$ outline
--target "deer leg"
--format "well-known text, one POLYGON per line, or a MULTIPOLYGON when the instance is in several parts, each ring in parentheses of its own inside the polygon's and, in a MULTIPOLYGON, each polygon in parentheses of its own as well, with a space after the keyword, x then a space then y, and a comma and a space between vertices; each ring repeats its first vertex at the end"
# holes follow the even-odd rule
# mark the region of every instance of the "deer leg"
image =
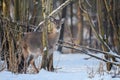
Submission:
POLYGON ((34 59, 32 59, 30 63, 31 63, 31 64, 34 68, 37 74, 39 72, 35 64, 34 59))
POLYGON ((27 58, 25 55, 24 60, 24 72, 26 75, 27 69, 28 65, 29 67, 29 62, 30 60, 29 55, 27 58))
POLYGON ((24 59, 23 55, 19 56, 22 58, 19 60, 18 69, 18 73, 23 73, 24 67, 24 59))
POLYGON ((54 71, 53 62, 53 54, 51 54, 48 59, 48 61, 47 65, 48 71, 54 71))
POLYGON ((35 65, 34 59, 35 58, 31 55, 28 61, 28 66, 31 64, 37 73, 39 72, 35 65))
POLYGON ((26 75, 27 67, 27 63, 25 58, 24 65, 24 72, 26 75))

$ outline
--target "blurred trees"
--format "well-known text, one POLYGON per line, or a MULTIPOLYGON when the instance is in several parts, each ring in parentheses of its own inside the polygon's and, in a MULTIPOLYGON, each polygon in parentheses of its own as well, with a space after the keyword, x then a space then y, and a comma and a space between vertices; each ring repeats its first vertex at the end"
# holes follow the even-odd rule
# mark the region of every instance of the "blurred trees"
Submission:
MULTIPOLYGON (((90 1, 86 1, 82 0, 84 1, 81 3, 85 3, 84 2, 88 4, 86 5, 86 4, 82 7, 80 8, 84 8, 84 11, 89 19, 89 21, 91 25, 90 25, 92 29, 95 34, 97 39, 100 41, 100 45, 102 45, 102 47, 101 47, 103 51, 104 51, 112 53, 116 52, 119 56, 120 51, 119 53, 119 46, 117 44, 119 44, 120 44, 119 41, 120 43, 119 36, 120 38, 119 31, 118 33, 120 27, 119 24, 118 19, 119 15, 118 17, 119 12, 118 7, 119 7, 116 2, 117 0, 116 1, 112 0, 101 0, 93 1, 95 0, 90 1), (95 4, 96 6, 97 7, 93 7, 93 5, 91 4, 95 4), (89 6, 89 10, 88 7, 85 6, 88 6, 89 6), (118 43, 116 44, 114 43, 118 43)), ((114 59, 116 58, 106 55, 105 56, 106 59, 111 61, 111 57, 113 61, 117 61, 114 59)), ((105 63, 107 64, 107 69, 110 70, 112 66, 113 65, 109 63, 105 63)))
MULTIPOLYGON (((120 53, 120 4, 120 0, 75 0, 67 6, 61 11, 58 12, 60 12, 60 16, 66 18, 65 24, 62 25, 62 27, 60 39, 63 40, 77 44, 83 45, 102 50, 103 51, 115 53, 119 55, 120 53)), ((16 43, 20 41, 22 37, 24 32, 27 32, 34 31, 37 26, 41 21, 45 19, 45 26, 48 26, 43 28, 43 36, 44 34, 43 41, 43 46, 47 48, 47 33, 51 28, 50 29, 51 24, 47 25, 49 23, 46 19, 47 16, 55 9, 67 0, 17 0, 0 0, 0 32, 1 46, 1 50, 2 50, 0 54, 1 58, 2 59, 6 60, 8 65, 7 66, 9 70, 15 72, 19 69, 17 64, 21 58, 20 57, 21 55, 20 46, 16 43)), ((49 65, 48 70, 52 71, 53 69, 53 56, 52 54, 50 58, 49 56, 48 62, 46 62, 47 60, 45 55, 44 59, 43 57, 42 68, 47 68, 45 67, 49 65)), ((58 50, 64 53, 76 52, 74 50, 70 50, 59 46, 58 50)), ((111 60, 111 58, 114 62, 116 60, 112 57, 107 55, 105 55, 106 60, 111 60)), ((113 65, 109 63, 108 63, 107 64, 109 69, 113 65)), ((41 27, 38 27, 40 28, 36 31, 41 31, 41 27)), ((54 15, 57 19, 58 15, 55 15, 57 14, 54 15)), ((47 50, 45 53, 47 54, 47 50)))

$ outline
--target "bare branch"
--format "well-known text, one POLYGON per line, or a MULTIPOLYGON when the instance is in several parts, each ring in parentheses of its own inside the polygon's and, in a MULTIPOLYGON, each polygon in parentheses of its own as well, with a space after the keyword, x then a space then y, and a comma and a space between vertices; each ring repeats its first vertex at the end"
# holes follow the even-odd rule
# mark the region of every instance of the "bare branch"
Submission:
POLYGON ((89 7, 93 7, 92 6, 89 2, 88 0, 85 0, 89 7))
POLYGON ((73 47, 60 44, 57 44, 57 45, 67 48, 76 50, 81 52, 85 54, 95 58, 102 61, 106 62, 111 63, 117 66, 120 66, 120 63, 116 62, 112 62, 105 59, 99 57, 95 55, 91 54, 87 51, 84 50, 84 51, 78 48, 73 48, 73 47))
POLYGON ((108 54, 107 55, 115 57, 120 59, 120 56, 116 54, 112 54, 109 52, 102 51, 97 49, 91 48, 84 46, 78 45, 73 43, 67 42, 60 40, 58 41, 72 46, 76 46, 77 47, 86 49, 99 52, 104 54, 108 54))
POLYGON ((47 18, 38 24, 38 25, 34 30, 34 32, 37 31, 38 28, 44 23, 46 19, 49 19, 49 17, 54 15, 60 13, 58 12, 62 10, 62 9, 73 1, 75 0, 68 0, 66 1, 62 4, 56 9, 51 12, 48 16, 48 17, 45 17, 47 18))
POLYGON ((82 5, 81 0, 79 0, 79 8, 85 13, 87 13, 87 10, 83 9, 81 5, 82 5))

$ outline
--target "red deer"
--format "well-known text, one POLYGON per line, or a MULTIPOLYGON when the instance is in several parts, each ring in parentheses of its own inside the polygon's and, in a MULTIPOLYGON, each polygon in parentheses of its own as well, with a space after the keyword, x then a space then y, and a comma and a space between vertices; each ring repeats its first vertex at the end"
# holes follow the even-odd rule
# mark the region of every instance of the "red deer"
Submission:
MULTIPOLYGON (((27 67, 31 64, 37 73, 39 72, 39 71, 35 65, 35 60, 38 56, 42 56, 43 54, 44 49, 45 49, 42 44, 42 32, 27 32, 24 36, 21 44, 23 57, 24 59, 24 71, 26 74, 27 67)), ((62 19, 58 20, 52 17, 50 17, 50 21, 54 23, 54 25, 52 30, 49 34, 48 32, 48 54, 52 54, 54 50, 54 48, 56 44, 58 41, 60 33, 61 27, 62 23, 63 25, 64 19, 62 19)))

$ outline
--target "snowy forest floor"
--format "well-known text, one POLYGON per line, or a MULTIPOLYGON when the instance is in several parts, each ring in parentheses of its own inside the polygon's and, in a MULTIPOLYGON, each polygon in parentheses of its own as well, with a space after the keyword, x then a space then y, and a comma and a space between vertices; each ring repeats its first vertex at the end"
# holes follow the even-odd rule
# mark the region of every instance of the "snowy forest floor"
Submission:
MULTIPOLYGON (((6 70, 5 70, 1 72, 0 73, 0 80, 120 80, 120 75, 117 75, 118 71, 119 70, 115 67, 113 67, 112 71, 108 72, 105 67, 105 63, 100 61, 96 59, 83 54, 78 53, 76 54, 61 54, 58 52, 54 52, 54 67, 56 68, 55 72, 49 72, 43 69, 42 68, 38 74, 15 74, 10 72, 6 70)), ((102 57, 104 56, 100 54, 99 54, 95 54, 102 57)))

